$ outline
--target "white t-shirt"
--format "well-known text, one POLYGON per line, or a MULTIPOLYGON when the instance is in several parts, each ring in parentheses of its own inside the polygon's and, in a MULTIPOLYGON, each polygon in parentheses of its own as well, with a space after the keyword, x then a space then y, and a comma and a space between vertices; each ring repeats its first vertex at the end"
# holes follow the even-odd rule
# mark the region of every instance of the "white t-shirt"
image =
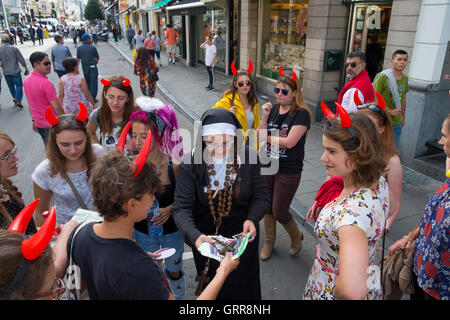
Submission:
POLYGON ((215 60, 214 63, 212 62, 214 57, 214 53, 215 55, 217 52, 216 46, 213 44, 209 45, 207 44, 206 43, 204 47, 205 49, 205 62, 206 66, 210 66, 212 64, 213 67, 215 64, 215 60))
MULTIPOLYGON (((50 190, 52 193, 52 203, 56 210, 57 224, 62 224, 70 220, 81 205, 79 203, 70 186, 64 178, 59 173, 52 177, 50 175, 50 164, 48 159, 45 159, 38 165, 32 174, 31 177, 34 183, 44 190, 50 190)), ((87 169, 78 173, 67 173, 72 182, 89 210, 93 210, 93 199, 90 190, 87 177, 87 169)), ((98 157, 106 153, 102 147, 98 144, 93 144, 92 146, 95 156, 98 157)))

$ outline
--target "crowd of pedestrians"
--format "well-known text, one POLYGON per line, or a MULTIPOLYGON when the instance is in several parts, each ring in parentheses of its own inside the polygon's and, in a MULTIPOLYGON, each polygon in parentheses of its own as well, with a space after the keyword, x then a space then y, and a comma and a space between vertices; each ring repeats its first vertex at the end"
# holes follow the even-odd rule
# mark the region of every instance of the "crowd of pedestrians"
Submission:
MULTIPOLYGON (((177 117, 173 108, 154 97, 160 56, 160 41, 154 32, 143 37, 141 30, 127 29, 126 34, 130 49, 138 50, 133 73, 139 77, 142 96, 137 97, 129 79, 120 74, 101 79, 101 97, 96 108, 99 53, 92 43, 99 31, 91 29, 81 35, 76 58, 72 57, 61 36, 57 36, 50 56, 37 50, 29 58, 33 70, 23 83, 35 131, 39 133, 45 145, 46 157, 31 174, 35 200, 26 207, 20 191, 10 179, 18 173, 17 145, 6 132, 0 131, 0 296, 6 299, 61 298, 67 284, 62 279, 68 264, 76 266, 83 285, 78 287, 90 299, 185 299, 186 288, 182 257, 185 243, 192 248, 198 284, 196 292, 198 299, 259 300, 261 296, 260 261, 272 258, 278 221, 290 238, 289 255, 295 257, 302 249, 303 234, 288 210, 301 181, 306 141, 314 118, 303 96, 299 76, 292 70, 279 66, 279 77, 274 86, 275 101, 260 106, 252 73, 254 64, 250 60, 246 69, 238 69, 233 61, 231 68, 233 75, 230 85, 216 104, 201 116, 201 132, 196 137, 194 149, 184 156, 177 117), (220 262, 204 255, 201 250, 206 243, 218 249, 219 241, 214 236, 250 238, 245 251, 237 260, 228 252, 220 262), (73 219, 79 208, 95 212, 95 220, 76 224, 73 219), (161 267, 160 248, 174 248, 175 252, 161 267), (58 89, 46 78, 52 69, 58 74, 58 89), (264 245, 259 249, 259 232, 264 234, 264 245), (53 237, 54 246, 47 246, 53 237)), ((345 67, 348 80, 339 95, 335 114, 322 102, 324 152, 320 159, 326 165, 327 177, 312 203, 306 219, 315 223, 314 232, 318 242, 310 275, 298 297, 307 300, 361 299, 382 300, 384 295, 376 253, 400 212, 402 195, 402 172, 397 140, 405 123, 407 78, 403 73, 409 57, 405 51, 399 50, 392 55, 391 68, 377 75, 372 83, 365 67, 365 54, 354 51, 347 56, 345 67)), ((415 239, 413 278, 416 293, 410 298, 447 300, 449 296, 448 229, 450 214, 450 177, 431 198, 417 227, 405 238, 386 248, 389 256, 415 239)), ((27 68, 21 52, 10 44, 10 35, 2 35, 0 58, 15 104, 22 109, 22 81, 19 64, 27 68)), ((208 90, 214 89, 214 63, 217 53, 208 37, 201 47, 206 50, 206 66, 210 75, 208 90)), ((441 144, 447 156, 446 171, 450 171, 450 114, 443 120, 441 144)), ((178 40, 169 25, 166 34, 169 63, 174 63, 174 43, 178 40)))

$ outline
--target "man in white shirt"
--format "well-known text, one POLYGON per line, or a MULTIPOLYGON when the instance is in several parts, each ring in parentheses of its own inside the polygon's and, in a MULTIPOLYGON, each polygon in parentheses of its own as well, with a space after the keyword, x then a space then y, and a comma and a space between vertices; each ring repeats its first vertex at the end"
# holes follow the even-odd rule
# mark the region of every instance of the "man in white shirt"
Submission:
POLYGON ((214 68, 215 62, 217 55, 217 51, 216 47, 212 42, 210 36, 206 37, 206 42, 202 43, 200 47, 205 50, 205 65, 206 65, 209 76, 209 84, 205 89, 209 90, 207 91, 214 90, 215 90, 214 86, 215 80, 214 68))

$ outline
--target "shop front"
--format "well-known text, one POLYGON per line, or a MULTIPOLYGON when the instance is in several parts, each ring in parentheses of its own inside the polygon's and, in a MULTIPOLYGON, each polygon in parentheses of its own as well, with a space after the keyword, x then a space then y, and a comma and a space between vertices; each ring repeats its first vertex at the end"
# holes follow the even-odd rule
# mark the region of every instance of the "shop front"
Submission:
MULTIPOLYGON (((279 77, 279 66, 282 65, 284 70, 294 70, 299 77, 301 82, 303 81, 303 76, 305 56, 305 50, 307 30, 308 4, 310 0, 272 0, 268 1, 260 0, 259 3, 258 26, 258 57, 256 74, 258 82, 258 88, 262 85, 268 88, 272 87, 275 82, 279 77)), ((269 89, 262 88, 262 92, 267 92, 269 89)))
POLYGON ((367 58, 366 68, 372 81, 377 73, 383 70, 383 63, 385 54, 392 8, 392 1, 370 2, 355 1, 352 2, 350 19, 349 23, 350 29, 347 42, 347 52, 357 51, 361 51, 365 53, 367 58))

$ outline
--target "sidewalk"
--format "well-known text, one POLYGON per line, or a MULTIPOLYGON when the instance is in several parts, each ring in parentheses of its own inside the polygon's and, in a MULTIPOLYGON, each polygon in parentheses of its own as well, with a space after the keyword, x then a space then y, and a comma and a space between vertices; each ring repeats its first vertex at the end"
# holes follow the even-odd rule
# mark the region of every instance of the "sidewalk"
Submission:
MULTIPOLYGON (((175 107, 194 121, 199 120, 203 112, 214 105, 229 86, 232 79, 228 76, 216 71, 216 91, 207 91, 203 88, 208 84, 208 75, 205 67, 198 65, 194 67, 189 67, 178 62, 174 65, 168 65, 165 53, 161 52, 162 67, 160 67, 159 78, 157 85, 159 92, 172 102, 175 107)), ((299 225, 313 234, 313 225, 305 221, 306 213, 314 201, 315 196, 326 176, 326 170, 320 159, 323 152, 321 127, 320 123, 313 123, 306 139, 304 166, 301 182, 290 208, 299 225)), ((403 166, 403 182, 402 205, 400 213, 386 238, 386 249, 393 243, 409 232, 418 222, 421 218, 428 199, 442 184, 444 180, 438 181, 403 166)), ((128 44, 123 41, 116 44, 111 39, 109 43, 132 64, 131 55, 128 44)), ((259 94, 260 105, 272 99, 259 94)))

